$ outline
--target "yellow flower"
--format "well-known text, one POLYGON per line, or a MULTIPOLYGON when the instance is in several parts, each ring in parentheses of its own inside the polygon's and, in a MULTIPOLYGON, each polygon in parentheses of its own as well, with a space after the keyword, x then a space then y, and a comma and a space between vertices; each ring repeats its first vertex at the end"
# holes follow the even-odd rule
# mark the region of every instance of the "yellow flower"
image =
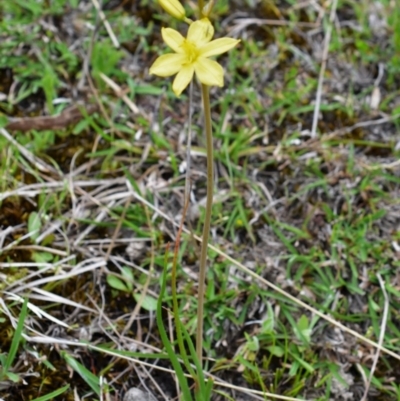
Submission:
POLYGON ((190 25, 186 40, 180 33, 173 29, 169 28, 162 28, 162 36, 165 42, 176 53, 163 55, 157 58, 151 67, 149 72, 162 77, 166 77, 177 74, 174 80, 172 89, 178 97, 193 78, 194 72, 202 84, 209 85, 223 86, 223 76, 224 72, 222 66, 215 61, 208 59, 209 57, 221 54, 226 52, 238 44, 239 40, 225 37, 211 41, 214 34, 214 29, 208 18, 204 18, 194 22, 190 25))
POLYGON ((175 18, 183 20, 185 17, 185 11, 183 7, 179 1, 177 0, 159 0, 159 3, 164 10, 169 14, 175 18))

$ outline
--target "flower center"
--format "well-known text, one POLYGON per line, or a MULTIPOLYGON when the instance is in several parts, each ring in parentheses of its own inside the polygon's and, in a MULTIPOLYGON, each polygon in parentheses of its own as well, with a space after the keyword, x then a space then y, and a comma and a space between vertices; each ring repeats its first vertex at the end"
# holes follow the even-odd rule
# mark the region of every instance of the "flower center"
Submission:
POLYGON ((195 44, 185 39, 183 43, 182 44, 183 49, 187 58, 187 64, 191 64, 195 62, 197 59, 199 55, 199 52, 195 44))

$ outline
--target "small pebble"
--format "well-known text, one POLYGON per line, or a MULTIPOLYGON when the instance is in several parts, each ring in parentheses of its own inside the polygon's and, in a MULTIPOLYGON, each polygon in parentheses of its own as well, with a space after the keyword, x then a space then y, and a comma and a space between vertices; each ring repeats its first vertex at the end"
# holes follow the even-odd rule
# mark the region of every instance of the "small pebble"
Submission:
POLYGON ((145 392, 137 388, 130 388, 126 393, 124 397, 123 401, 157 401, 157 400, 151 393, 147 392, 145 392))

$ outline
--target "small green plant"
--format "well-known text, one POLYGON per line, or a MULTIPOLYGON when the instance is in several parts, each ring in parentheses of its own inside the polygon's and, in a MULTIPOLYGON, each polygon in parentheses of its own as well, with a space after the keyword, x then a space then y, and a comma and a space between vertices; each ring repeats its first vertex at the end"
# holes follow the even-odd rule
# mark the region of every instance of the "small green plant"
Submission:
POLYGON ((121 291, 132 294, 133 297, 138 303, 140 299, 142 309, 143 308, 149 311, 155 311, 157 307, 157 300, 153 297, 147 294, 142 298, 141 294, 134 291, 133 285, 134 279, 133 273, 131 268, 124 266, 121 270, 122 274, 120 278, 113 274, 107 274, 107 282, 110 286, 112 288, 116 290, 121 291))

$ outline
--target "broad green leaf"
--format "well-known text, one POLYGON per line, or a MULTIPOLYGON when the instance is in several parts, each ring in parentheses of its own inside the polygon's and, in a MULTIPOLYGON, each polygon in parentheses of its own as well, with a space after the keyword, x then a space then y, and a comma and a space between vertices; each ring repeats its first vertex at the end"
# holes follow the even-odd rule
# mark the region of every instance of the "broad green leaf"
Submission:
POLYGON ((54 255, 48 252, 33 252, 32 256, 33 260, 37 263, 48 263, 52 261, 54 257, 54 255))
POLYGON ((107 276, 107 282, 110 286, 111 287, 118 290, 126 292, 130 292, 129 289, 125 283, 121 280, 115 276, 111 274, 110 274, 108 275, 107 276))
POLYGON ((309 322, 307 316, 303 314, 299 319, 298 322, 298 327, 302 332, 308 329, 309 327, 309 322))
POLYGON ((146 310, 149 311, 155 311, 157 308, 157 299, 149 295, 145 295, 143 299, 141 299, 142 297, 143 296, 139 293, 137 293, 133 295, 134 299, 138 302, 141 302, 141 307, 146 310))
POLYGON ((266 319, 263 321, 262 326, 262 334, 269 334, 273 333, 274 329, 275 322, 274 315, 271 304, 268 301, 267 305, 268 311, 266 319))
POLYGON ((132 268, 126 266, 122 268, 122 275, 125 279, 126 277, 126 285, 129 290, 132 291, 133 287, 133 280, 134 282, 133 272, 132 268))
POLYGON ((282 357, 284 355, 284 351, 281 347, 277 346, 268 346, 267 349, 271 354, 277 357, 282 357))
POLYGON ((28 223, 28 230, 31 235, 31 238, 34 242, 38 237, 40 232, 41 226, 41 221, 39 216, 37 212, 33 212, 29 214, 28 223))
POLYGON ((20 380, 20 376, 17 374, 11 372, 7 372, 6 375, 9 379, 15 383, 18 383, 20 380))
POLYGON ((306 341, 309 342, 310 340, 311 334, 311 330, 309 325, 309 321, 306 315, 302 315, 299 319, 297 325, 300 332, 301 336, 303 336, 306 341))

